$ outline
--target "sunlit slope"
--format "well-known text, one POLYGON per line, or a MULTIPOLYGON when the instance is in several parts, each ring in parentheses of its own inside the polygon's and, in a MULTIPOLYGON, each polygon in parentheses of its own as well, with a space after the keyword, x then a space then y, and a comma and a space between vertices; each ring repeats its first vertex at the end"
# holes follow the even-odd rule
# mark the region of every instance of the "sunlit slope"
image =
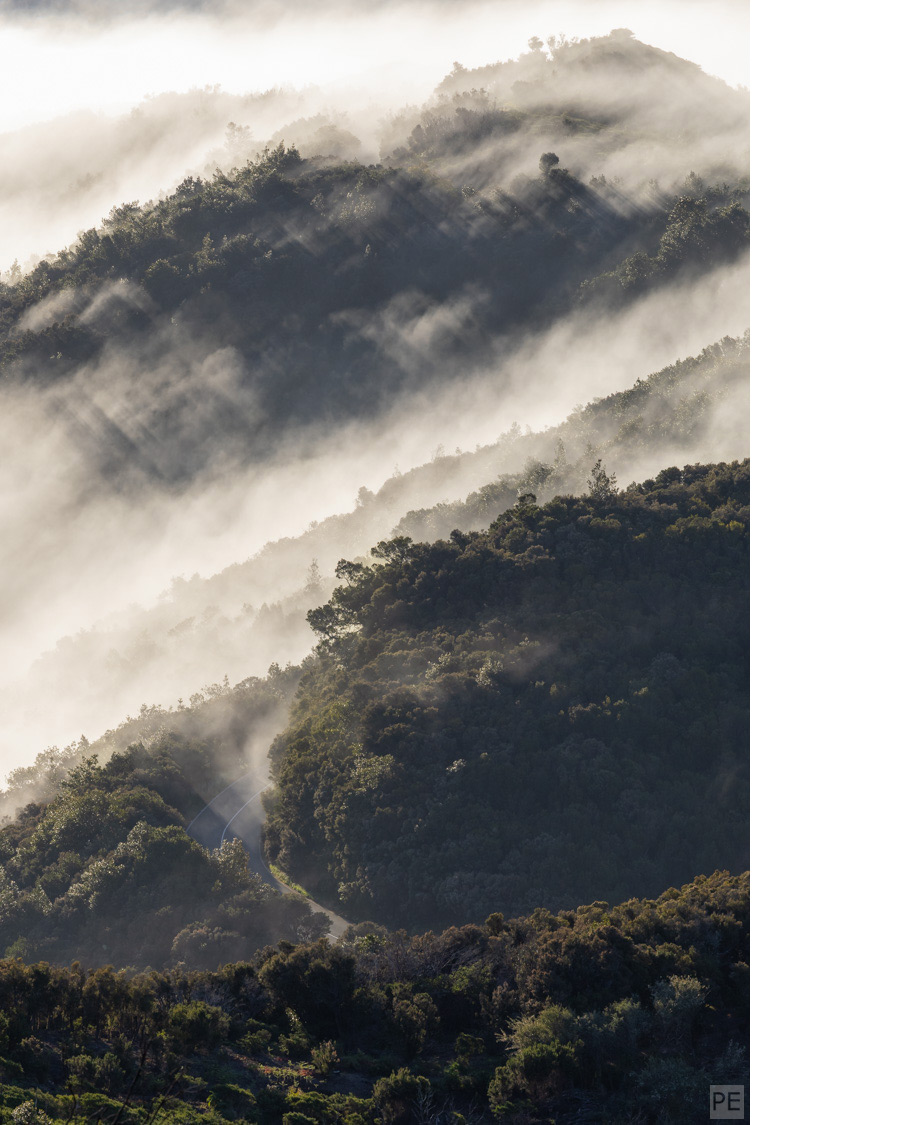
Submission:
POLYGON ((656 478, 618 493, 601 466, 589 496, 556 498, 540 507, 528 494, 481 533, 458 533, 428 546, 400 537, 374 548, 369 562, 346 562, 337 569, 343 585, 308 619, 323 640, 317 655, 304 664, 290 726, 271 751, 278 784, 268 829, 270 855, 325 896, 338 896, 348 911, 399 925, 428 926, 542 905, 555 909, 581 900, 657 891, 693 871, 746 864, 747 832, 749 462, 667 469, 656 478))
POLYGON ((260 947, 283 938, 316 940, 329 926, 298 897, 284 897, 253 875, 241 843, 232 842, 221 847, 218 833, 203 847, 185 831, 207 801, 263 756, 262 750, 283 718, 284 696, 297 679, 293 670, 273 669, 265 681, 247 682, 220 697, 165 716, 149 712, 89 747, 86 742, 68 753, 42 755, 34 767, 18 770, 0 809, 0 950, 26 959, 142 967, 182 962, 197 969, 249 957, 260 947))

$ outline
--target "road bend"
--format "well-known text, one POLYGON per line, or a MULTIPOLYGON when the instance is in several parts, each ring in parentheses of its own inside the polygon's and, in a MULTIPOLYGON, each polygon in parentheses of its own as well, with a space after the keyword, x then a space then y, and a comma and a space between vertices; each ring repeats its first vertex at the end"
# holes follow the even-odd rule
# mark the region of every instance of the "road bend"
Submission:
MULTIPOLYGON (((214 850, 230 839, 236 838, 241 840, 248 854, 250 870, 266 883, 285 895, 298 893, 276 878, 266 864, 262 851, 262 831, 264 823, 262 795, 271 785, 266 772, 257 769, 243 775, 213 798, 187 827, 188 834, 207 849, 214 850)), ((331 925, 329 939, 335 941, 345 932, 349 924, 347 920, 306 896, 312 910, 326 915, 331 925)))

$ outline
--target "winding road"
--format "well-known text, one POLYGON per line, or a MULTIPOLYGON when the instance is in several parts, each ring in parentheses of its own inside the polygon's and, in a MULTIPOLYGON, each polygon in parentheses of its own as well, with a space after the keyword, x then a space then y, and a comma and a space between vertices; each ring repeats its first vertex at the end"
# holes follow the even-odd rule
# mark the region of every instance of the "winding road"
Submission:
MULTIPOLYGON (((205 848, 212 850, 219 848, 227 839, 237 838, 241 840, 248 854, 250 870, 269 885, 275 887, 283 894, 297 894, 294 890, 276 878, 266 864, 261 848, 264 817, 262 794, 272 785, 265 771, 253 770, 243 775, 213 798, 197 815, 187 828, 188 834, 205 848)), ((348 921, 307 896, 307 901, 313 910, 325 914, 331 923, 328 939, 335 942, 348 928, 348 921)))

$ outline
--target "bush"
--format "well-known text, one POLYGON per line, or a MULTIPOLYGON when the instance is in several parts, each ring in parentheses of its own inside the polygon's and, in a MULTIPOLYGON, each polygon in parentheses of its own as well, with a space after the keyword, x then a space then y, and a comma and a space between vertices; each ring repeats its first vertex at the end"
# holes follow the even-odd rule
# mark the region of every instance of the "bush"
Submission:
POLYGON ((488 1096, 492 1110, 499 1115, 528 1111, 535 1103, 539 1103, 569 1087, 576 1069, 576 1051, 573 1044, 547 1043, 536 1043, 523 1047, 503 1066, 497 1069, 489 1085, 488 1096))
POLYGON ((314 1069, 325 1078, 340 1062, 335 1043, 331 1040, 327 1040, 314 1047, 311 1052, 311 1059, 314 1069))
POLYGON ((25 1074, 29 1079, 42 1083, 49 1078, 53 1056, 39 1039, 33 1036, 29 1036, 21 1041, 14 1053, 15 1060, 21 1064, 25 1074))
POLYGON ((119 1092, 123 1087, 125 1080, 125 1073, 116 1055, 111 1052, 107 1052, 96 1062, 95 1075, 95 1082, 100 1089, 112 1094, 119 1092))
POLYGON ((250 1019, 247 1023, 245 1031, 240 1041, 241 1050, 251 1055, 260 1054, 268 1048, 272 1040, 272 1031, 259 1021, 250 1019))
POLYGON ((400 1124, 412 1120, 413 1109, 421 1097, 425 1096, 430 1090, 431 1084, 426 1078, 412 1074, 410 1070, 404 1067, 377 1081, 373 1089, 373 1100, 380 1110, 383 1121, 400 1124))
POLYGON ((234 1084, 223 1083, 214 1086, 207 1098, 207 1105, 215 1111, 230 1120, 242 1119, 255 1116, 256 1100, 251 1092, 234 1084))
POLYGON ((209 1049, 215 1047, 227 1037, 230 1025, 230 1018, 221 1010, 202 1001, 193 1001, 175 1005, 171 1011, 169 1021, 173 1036, 179 1046, 189 1051, 204 1048, 209 1049))
POLYGON ((82 1090, 92 1087, 96 1080, 96 1062, 92 1057, 86 1054, 71 1056, 66 1062, 66 1069, 73 1087, 77 1090, 82 1090))
POLYGON ((50 1119, 46 1113, 38 1107, 34 1101, 30 1100, 22 1103, 12 1111, 12 1119, 13 1125, 50 1125, 50 1119))

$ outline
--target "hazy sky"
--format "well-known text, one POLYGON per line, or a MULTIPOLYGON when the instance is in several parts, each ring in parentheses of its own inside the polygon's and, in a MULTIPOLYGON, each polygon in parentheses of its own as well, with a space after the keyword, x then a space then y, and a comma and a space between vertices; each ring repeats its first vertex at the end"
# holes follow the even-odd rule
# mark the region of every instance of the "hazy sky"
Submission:
POLYGON ((749 84, 748 41, 749 14, 746 0, 492 0, 477 4, 415 0, 395 4, 289 5, 244 4, 236 17, 186 11, 146 14, 149 5, 115 4, 116 18, 94 19, 70 13, 76 4, 54 4, 52 14, 20 16, 0 3, 0 132, 84 108, 122 113, 149 94, 217 84, 234 93, 266 89, 280 84, 360 87, 381 99, 423 99, 457 59, 469 68, 519 54, 532 35, 593 36, 628 25, 640 39, 688 58, 733 84, 749 84))

